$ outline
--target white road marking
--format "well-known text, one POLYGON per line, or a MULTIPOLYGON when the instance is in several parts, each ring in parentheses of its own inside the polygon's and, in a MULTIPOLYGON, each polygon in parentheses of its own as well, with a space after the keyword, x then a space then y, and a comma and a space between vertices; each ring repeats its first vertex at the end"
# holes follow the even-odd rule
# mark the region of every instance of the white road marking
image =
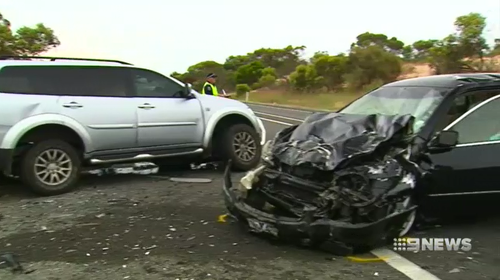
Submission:
POLYGON ((371 253, 384 260, 390 266, 404 274, 409 278, 413 280, 440 280, 439 278, 398 254, 391 250, 383 248, 371 250, 371 253))
POLYGON ((304 119, 300 119, 287 117, 271 114, 260 112, 258 112, 254 111, 254 113, 258 115, 262 115, 266 116, 273 117, 281 119, 289 120, 293 121, 302 122, 304 121, 304 119))
POLYGON ((313 111, 302 109, 296 109, 281 107, 276 107, 272 106, 264 105, 249 103, 248 104, 248 105, 257 107, 270 108, 284 111, 283 110, 299 112, 305 112, 310 113, 313 111))
POLYGON ((264 118, 259 118, 264 121, 265 121, 279 124, 287 126, 292 126, 295 124, 292 124, 288 123, 275 120, 264 118))
MULTIPOLYGON (((439 278, 422 268, 416 264, 406 259, 400 255, 393 251, 385 248, 379 248, 371 251, 371 253, 380 258, 390 266, 395 269, 399 271, 405 275, 412 280, 440 280, 439 278)), ((260 118, 262 120, 279 124, 289 126, 295 125, 270 119, 260 118)), ((266 114, 272 116, 279 117, 283 119, 290 119, 300 121, 304 121, 290 118, 282 117, 276 115, 266 114)))

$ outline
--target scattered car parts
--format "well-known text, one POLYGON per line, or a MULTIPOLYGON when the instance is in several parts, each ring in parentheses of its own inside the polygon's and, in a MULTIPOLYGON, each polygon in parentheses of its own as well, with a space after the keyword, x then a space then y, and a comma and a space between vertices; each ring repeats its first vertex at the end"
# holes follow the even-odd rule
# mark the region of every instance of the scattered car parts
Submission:
POLYGON ((0 268, 10 268, 13 273, 20 273, 24 272, 24 269, 21 264, 18 260, 17 256, 11 253, 5 253, 0 255, 0 268))

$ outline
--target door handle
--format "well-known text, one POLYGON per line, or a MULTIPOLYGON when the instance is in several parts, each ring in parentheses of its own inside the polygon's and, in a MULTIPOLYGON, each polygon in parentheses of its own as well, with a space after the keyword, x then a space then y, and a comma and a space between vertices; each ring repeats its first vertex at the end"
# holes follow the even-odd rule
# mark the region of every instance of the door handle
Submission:
POLYGON ((144 104, 138 106, 138 108, 145 109, 150 109, 155 108, 155 106, 148 103, 144 103, 144 104))
POLYGON ((80 108, 84 106, 76 102, 69 102, 71 103, 66 103, 62 105, 63 107, 70 108, 80 108))

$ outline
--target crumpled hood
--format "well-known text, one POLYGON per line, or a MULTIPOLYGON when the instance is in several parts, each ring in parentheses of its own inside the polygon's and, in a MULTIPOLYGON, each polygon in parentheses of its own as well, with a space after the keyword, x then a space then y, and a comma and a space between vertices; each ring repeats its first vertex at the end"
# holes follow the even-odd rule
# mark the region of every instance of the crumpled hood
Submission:
POLYGON ((342 255, 351 254, 355 251, 376 247, 386 243, 401 234, 405 221, 415 215, 416 206, 412 200, 414 189, 421 173, 417 164, 410 160, 410 143, 414 118, 409 115, 356 115, 337 113, 316 113, 305 120, 302 124, 284 129, 276 137, 273 142, 266 145, 262 166, 250 172, 242 178, 239 186, 232 186, 229 168, 225 173, 223 190, 227 208, 237 219, 248 225, 250 231, 268 235, 342 255))
POLYGON ((271 152, 274 158, 283 164, 291 166, 309 166, 325 171, 331 171, 342 165, 348 164, 351 160, 355 160, 361 156, 372 154, 387 143, 396 144, 401 143, 404 138, 412 134, 412 125, 415 117, 408 115, 360 115, 337 113, 315 113, 307 118, 302 124, 290 127, 280 132, 275 138, 271 152))

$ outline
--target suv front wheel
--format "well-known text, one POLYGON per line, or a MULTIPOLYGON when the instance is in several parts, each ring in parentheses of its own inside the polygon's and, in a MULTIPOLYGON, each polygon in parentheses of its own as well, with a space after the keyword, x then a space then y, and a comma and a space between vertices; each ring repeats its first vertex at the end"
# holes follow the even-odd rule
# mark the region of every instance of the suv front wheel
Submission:
POLYGON ((256 167, 260 161, 262 148, 260 144, 259 137, 255 129, 245 124, 235 124, 227 129, 221 139, 219 148, 225 160, 232 159, 232 168, 238 171, 247 171, 256 167))
POLYGON ((81 169, 81 159, 76 149, 66 142, 56 139, 52 139, 35 143, 23 156, 21 161, 20 176, 21 180, 34 192, 41 195, 55 195, 68 192, 74 188, 79 178, 81 169))

